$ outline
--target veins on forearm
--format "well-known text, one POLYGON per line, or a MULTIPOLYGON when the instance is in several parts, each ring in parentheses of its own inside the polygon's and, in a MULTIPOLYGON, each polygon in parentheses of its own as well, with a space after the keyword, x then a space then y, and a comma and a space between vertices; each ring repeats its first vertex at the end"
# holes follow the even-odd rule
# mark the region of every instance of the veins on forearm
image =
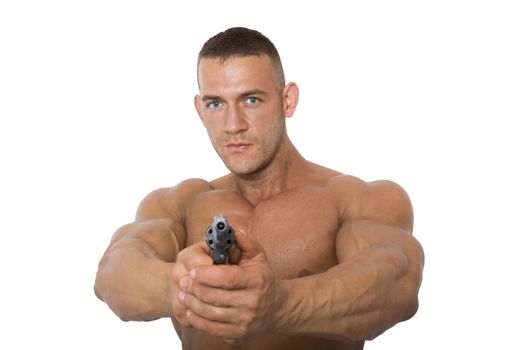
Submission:
POLYGON ((373 338, 396 323, 408 318, 406 314, 407 305, 413 297, 413 291, 407 289, 410 270, 409 260, 400 247, 395 245, 376 245, 357 254, 347 261, 336 266, 321 274, 290 281, 292 296, 288 321, 294 331, 300 333, 316 334, 323 333, 329 338, 342 337, 352 340, 361 340, 373 338))

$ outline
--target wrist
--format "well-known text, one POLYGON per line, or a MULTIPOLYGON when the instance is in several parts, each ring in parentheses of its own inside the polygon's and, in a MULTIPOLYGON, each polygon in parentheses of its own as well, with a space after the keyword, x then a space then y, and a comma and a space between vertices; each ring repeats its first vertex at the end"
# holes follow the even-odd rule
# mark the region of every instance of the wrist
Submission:
POLYGON ((277 287, 276 299, 274 303, 274 309, 273 316, 270 320, 269 325, 269 333, 283 335, 289 333, 290 326, 294 318, 293 311, 293 307, 291 307, 292 301, 291 295, 292 295, 292 280, 280 280, 278 279, 276 283, 277 287))
POLYGON ((174 263, 164 263, 162 267, 162 276, 160 281, 159 281, 162 292, 160 300, 160 308, 162 311, 162 317, 173 317, 174 313, 173 308, 174 294, 173 269, 174 263))

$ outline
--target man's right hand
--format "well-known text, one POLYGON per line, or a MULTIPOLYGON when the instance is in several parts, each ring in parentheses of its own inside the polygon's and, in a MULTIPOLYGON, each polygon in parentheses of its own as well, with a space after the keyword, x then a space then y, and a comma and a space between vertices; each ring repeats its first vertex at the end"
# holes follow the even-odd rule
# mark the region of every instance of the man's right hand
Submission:
POLYGON ((180 285, 181 281, 186 281, 189 279, 183 279, 183 277, 189 276, 189 272, 196 267, 206 265, 213 265, 210 255, 210 249, 204 241, 193 244, 179 252, 174 266, 172 270, 170 289, 170 295, 173 315, 182 326, 189 326, 190 324, 187 319, 187 310, 180 302, 180 294, 182 290, 180 285))

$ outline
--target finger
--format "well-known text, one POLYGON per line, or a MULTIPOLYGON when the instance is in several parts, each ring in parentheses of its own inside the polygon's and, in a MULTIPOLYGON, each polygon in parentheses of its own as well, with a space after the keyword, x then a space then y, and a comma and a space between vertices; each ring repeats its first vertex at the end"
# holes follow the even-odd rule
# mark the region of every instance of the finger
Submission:
POLYGON ((180 251, 177 256, 175 261, 176 265, 179 270, 185 270, 185 275, 193 268, 197 266, 208 265, 212 265, 212 260, 209 253, 206 250, 200 243, 198 243, 191 246, 180 251))
POLYGON ((198 241, 200 242, 195 243, 188 248, 195 250, 196 252, 200 252, 205 254, 210 255, 211 250, 207 244, 203 241, 198 241))
POLYGON ((231 339, 239 338, 240 332, 236 329, 238 328, 235 324, 231 323, 227 323, 211 321, 200 316, 194 313, 190 310, 188 310, 187 315, 188 320, 191 326, 196 329, 203 331, 210 335, 224 338, 231 339))
POLYGON ((179 293, 182 291, 178 288, 173 287, 172 290, 173 290, 173 294, 171 296, 171 304, 172 314, 179 323, 184 326, 189 326, 189 321, 188 323, 186 312, 187 312, 187 308, 180 302, 179 297, 179 293))
POLYGON ((257 304, 256 297, 250 289, 241 289, 231 290, 209 287, 196 282, 189 278, 185 280, 181 280, 182 287, 181 288, 184 292, 190 294, 202 302, 208 304, 219 307, 233 308, 239 310, 246 310, 253 309, 257 304))
POLYGON ((175 297, 176 300, 172 300, 173 314, 174 318, 177 320, 180 325, 185 326, 190 326, 189 319, 188 321, 187 314, 187 308, 182 305, 177 299, 179 297, 175 297))
POLYGON ((198 242, 180 252, 184 254, 185 260, 185 265, 208 265, 212 263, 211 256, 211 251, 205 242, 198 242))
POLYGON ((210 287, 196 282, 187 276, 186 278, 180 280, 180 286, 183 291, 194 296, 201 301, 205 303, 219 307, 231 307, 237 305, 236 301, 237 295, 236 297, 235 291, 218 288, 210 287))
POLYGON ((235 345, 238 341, 238 340, 231 338, 223 338, 225 337, 221 338, 229 345, 231 346, 235 345))
POLYGON ((248 285, 248 274, 243 269, 236 265, 213 265, 209 266, 200 266, 193 268, 190 272, 190 276, 192 280, 198 283, 209 287, 220 288, 229 290, 238 289, 245 289, 248 285))
POLYGON ((170 298, 172 316, 183 326, 189 326, 189 322, 187 321, 186 312, 187 309, 181 304, 178 298, 178 294, 182 291, 180 287, 181 282, 184 278, 189 279, 187 271, 180 265, 175 265, 172 271, 169 294, 170 298))
POLYGON ((212 261, 209 253, 209 249, 204 242, 198 242, 180 251, 172 271, 171 280, 171 289, 170 293, 171 297, 171 302, 172 314, 179 323, 184 326, 189 326, 186 314, 187 308, 180 302, 179 295, 181 291, 181 285, 183 280, 189 280, 188 274, 191 269, 197 266, 208 265, 212 265, 212 261))
POLYGON ((188 318, 188 311, 210 321, 225 323, 229 322, 232 318, 234 316, 235 310, 231 308, 227 307, 220 307, 205 303, 200 300, 193 295, 188 293, 181 292, 179 295, 179 301, 187 308, 186 314, 186 318, 188 318))
POLYGON ((252 235, 241 229, 240 229, 235 237, 235 244, 239 249, 241 253, 241 259, 252 259, 261 254, 265 252, 262 246, 256 238, 256 237, 252 235))
POLYGON ((228 253, 228 260, 230 264, 237 264, 240 262, 242 255, 240 249, 234 244, 229 248, 228 253))

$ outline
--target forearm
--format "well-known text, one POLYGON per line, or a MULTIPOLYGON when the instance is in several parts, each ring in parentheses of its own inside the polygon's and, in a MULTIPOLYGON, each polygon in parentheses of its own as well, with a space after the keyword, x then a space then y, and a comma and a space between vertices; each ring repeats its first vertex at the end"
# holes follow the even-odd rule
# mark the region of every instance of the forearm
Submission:
POLYGON ((171 316, 170 297, 170 288, 169 284, 173 263, 168 263, 158 258, 153 251, 136 239, 127 239, 119 242, 107 252, 100 264, 95 285, 95 292, 100 299, 107 303, 110 308, 122 319, 126 321, 134 320, 145 321, 171 316))
POLYGON ((279 316, 277 333, 292 334, 308 334, 340 339, 357 340, 372 339, 395 324, 411 317, 417 309, 417 293, 420 281, 420 269, 415 258, 396 245, 382 245, 369 248, 351 259, 330 269, 324 273, 293 280, 283 281, 287 292, 285 307, 279 316))

